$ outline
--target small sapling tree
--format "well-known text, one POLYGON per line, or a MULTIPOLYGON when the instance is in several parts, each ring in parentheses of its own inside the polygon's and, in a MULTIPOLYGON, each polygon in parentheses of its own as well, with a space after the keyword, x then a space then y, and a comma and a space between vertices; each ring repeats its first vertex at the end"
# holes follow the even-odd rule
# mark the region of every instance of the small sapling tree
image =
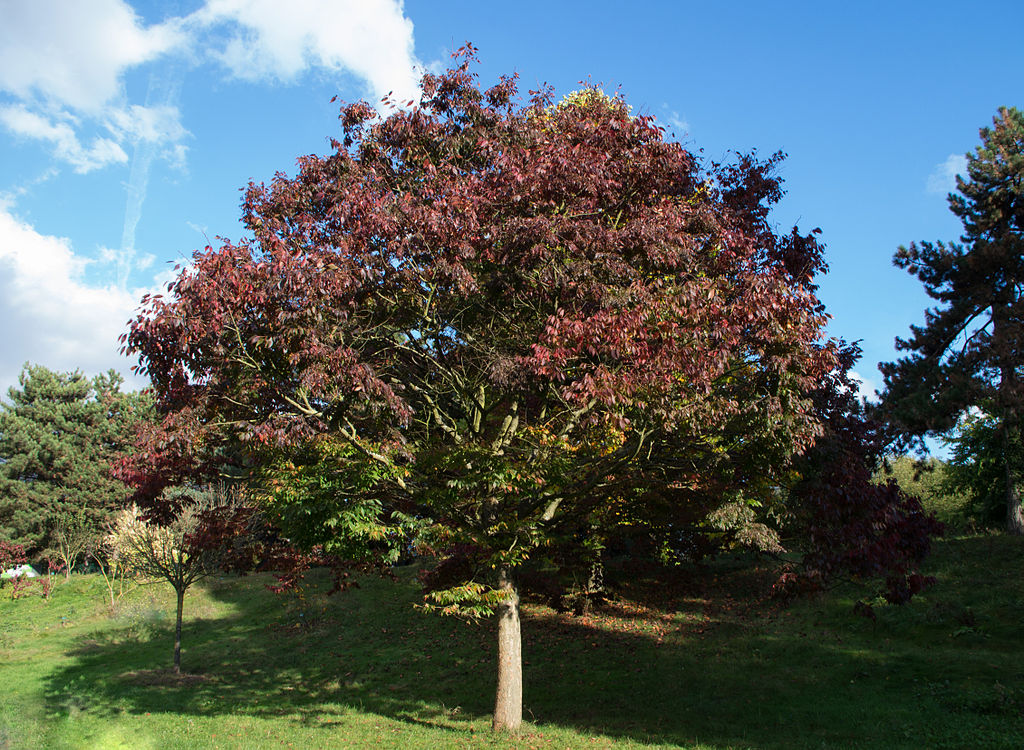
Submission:
POLYGON ((54 588, 54 576, 64 573, 67 579, 65 566, 61 561, 49 560, 47 563, 47 574, 40 579, 40 594, 45 601, 49 601, 54 588))
POLYGON ((201 534, 204 514, 210 511, 224 496, 217 494, 213 498, 203 493, 181 489, 166 491, 165 501, 177 507, 168 523, 160 524, 146 518, 136 504, 124 509, 116 515, 106 542, 108 567, 107 581, 113 607, 113 583, 117 566, 122 566, 126 574, 142 582, 163 581, 171 585, 176 595, 176 606, 173 669, 176 673, 181 671, 181 644, 183 609, 185 593, 194 583, 215 571, 219 562, 219 551, 196 540, 201 534))
POLYGON ((130 580, 121 551, 118 545, 118 536, 116 532, 116 514, 114 519, 108 521, 104 527, 104 532, 100 537, 93 539, 87 550, 86 555, 97 567, 104 581, 109 600, 109 611, 113 614, 119 599, 123 597, 126 590, 126 586, 130 580))
POLYGON ((73 509, 69 508, 58 511, 51 522, 51 540, 56 549, 55 553, 61 562, 66 579, 70 578, 71 571, 79 560, 84 557, 98 534, 92 526, 85 507, 81 506, 73 509))

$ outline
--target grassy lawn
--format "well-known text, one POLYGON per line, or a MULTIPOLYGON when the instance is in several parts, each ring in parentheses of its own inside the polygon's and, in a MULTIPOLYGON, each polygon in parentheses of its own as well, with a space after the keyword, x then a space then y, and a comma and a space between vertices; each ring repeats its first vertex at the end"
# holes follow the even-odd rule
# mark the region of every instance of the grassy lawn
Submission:
POLYGON ((329 598, 311 590, 304 601, 273 595, 260 577, 213 579, 187 594, 182 677, 169 673, 174 605, 169 586, 135 588, 112 616, 104 605, 101 579, 81 575, 57 587, 49 603, 36 596, 11 602, 8 587, 0 592, 0 748, 533 748, 674 747, 697 748, 1020 748, 1024 746, 1024 540, 990 535, 939 540, 928 567, 939 583, 904 608, 878 607, 876 622, 852 615, 852 602, 864 594, 842 587, 821 598, 784 606, 763 597, 771 569, 724 559, 705 569, 647 580, 642 572, 628 570, 623 594, 590 617, 571 617, 531 602, 524 610, 525 705, 528 725, 518 738, 494 737, 489 731, 495 660, 492 628, 427 616, 411 607, 417 598, 413 569, 400 569, 398 583, 363 579, 362 588, 329 598))

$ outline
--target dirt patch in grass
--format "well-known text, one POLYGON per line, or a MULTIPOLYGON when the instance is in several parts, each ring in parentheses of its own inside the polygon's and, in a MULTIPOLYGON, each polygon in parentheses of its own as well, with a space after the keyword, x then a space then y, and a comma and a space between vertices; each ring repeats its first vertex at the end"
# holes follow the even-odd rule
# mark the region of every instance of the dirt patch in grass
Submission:
POLYGON ((177 673, 169 669, 155 669, 151 670, 137 670, 125 672, 119 675, 120 680, 138 686, 154 686, 185 687, 213 682, 214 678, 208 675, 188 673, 177 673))

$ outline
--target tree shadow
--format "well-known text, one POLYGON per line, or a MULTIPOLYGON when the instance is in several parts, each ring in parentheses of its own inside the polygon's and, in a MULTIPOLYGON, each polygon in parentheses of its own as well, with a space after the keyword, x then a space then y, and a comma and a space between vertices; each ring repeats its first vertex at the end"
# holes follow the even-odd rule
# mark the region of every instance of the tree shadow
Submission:
MULTIPOLYGON (((942 699, 922 693, 917 678, 930 673, 929 653, 895 641, 893 628, 850 618, 837 626, 824 615, 794 614, 764 601, 739 605, 728 596, 704 598, 714 585, 699 581, 672 594, 678 606, 670 612, 622 599, 587 617, 564 615, 534 603, 524 606, 523 639, 526 719, 538 730, 551 726, 585 734, 677 745, 784 747, 920 746, 927 733, 921 717, 921 703, 942 699), (794 626, 770 626, 769 619, 793 617, 794 626), (882 738, 908 737, 902 746, 882 738)), ((170 655, 170 623, 156 625, 146 640, 122 628, 78 643, 68 664, 50 677, 47 693, 54 717, 74 708, 100 714, 166 712, 195 716, 236 715, 279 717, 326 730, 335 729, 356 711, 465 736, 492 711, 495 667, 493 627, 427 616, 413 609, 416 593, 410 575, 402 581, 363 580, 361 588, 323 601, 315 596, 286 607, 255 578, 227 581, 210 592, 233 610, 228 617, 187 619, 182 662, 189 675, 175 679, 162 670, 170 655)), ((966 714, 957 718, 969 729, 983 731, 983 723, 966 714)))

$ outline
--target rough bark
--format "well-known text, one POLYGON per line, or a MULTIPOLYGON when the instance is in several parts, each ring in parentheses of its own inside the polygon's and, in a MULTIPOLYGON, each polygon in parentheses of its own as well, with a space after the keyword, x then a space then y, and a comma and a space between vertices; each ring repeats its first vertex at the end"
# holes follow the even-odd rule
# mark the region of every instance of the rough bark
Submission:
MULTIPOLYGON (((1002 443, 1005 477, 1007 533, 1019 536, 1024 535, 1024 511, 1021 504, 1021 476, 1017 465, 1018 455, 1014 441, 1019 438, 1020 421, 1018 407, 1018 395, 1019 385, 1016 369, 1016 356, 1005 357, 1001 364, 1000 395, 1003 402, 1002 431, 1002 443)), ((1006 325, 1004 321, 1009 315, 1005 313, 995 318, 994 334, 1001 338, 1006 325)))
POLYGON ((492 726, 495 731, 505 731, 516 732, 520 727, 522 719, 522 673, 521 640, 519 609, 519 595, 509 572, 503 569, 499 576, 499 586, 506 594, 506 598, 498 612, 498 678, 495 707, 492 726))
POLYGON ((1024 536, 1024 511, 1021 500, 1021 488, 1010 466, 1007 466, 1007 532, 1013 535, 1024 536))

